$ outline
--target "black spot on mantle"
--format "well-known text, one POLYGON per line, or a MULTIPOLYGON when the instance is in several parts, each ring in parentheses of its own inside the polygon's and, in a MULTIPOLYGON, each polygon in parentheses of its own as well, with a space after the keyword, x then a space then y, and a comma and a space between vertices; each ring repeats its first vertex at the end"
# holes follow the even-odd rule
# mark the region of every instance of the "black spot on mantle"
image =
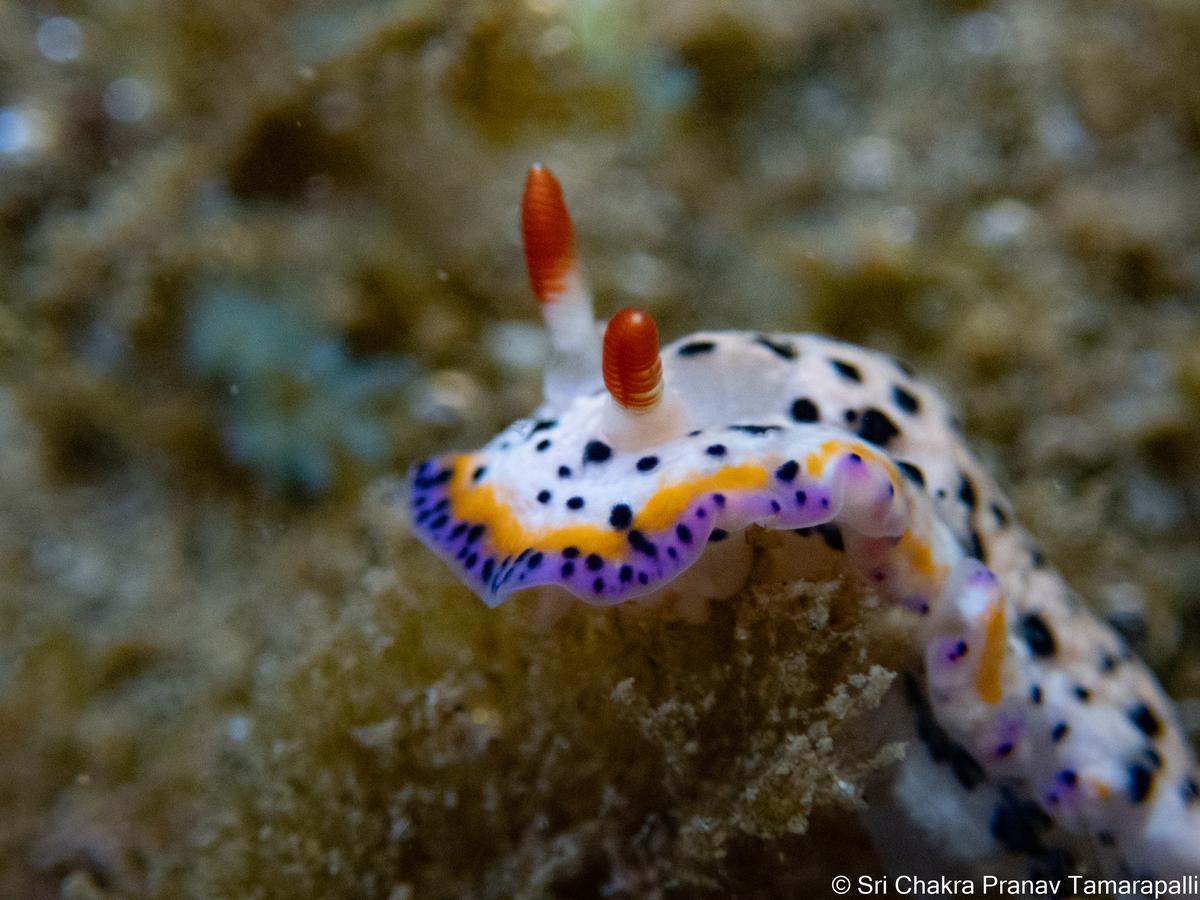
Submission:
POLYGON ((897 466, 902 474, 914 483, 923 488, 926 484, 923 471, 917 465, 901 460, 897 460, 897 466))
POLYGON ((648 539, 641 531, 633 530, 628 533, 628 540, 633 550, 651 558, 657 558, 658 553, 658 549, 656 544, 648 539))
POLYGON ((1057 896, 1069 896, 1067 876, 1080 870, 1070 851, 1048 845, 1042 835, 1054 826, 1051 817, 1035 802, 1018 797, 1008 788, 1001 792, 1000 801, 994 809, 990 823, 992 837, 1011 854, 1031 857, 1029 876, 1042 881, 1060 882, 1057 896))
POLYGON ((1129 720, 1147 737, 1153 738, 1161 733, 1161 723, 1158 717, 1147 704, 1141 703, 1129 710, 1129 720))
POLYGON ((906 694, 915 714, 917 735, 926 748, 935 763, 948 765, 956 778, 965 790, 971 791, 986 781, 986 775, 981 765, 939 725, 927 700, 921 692, 916 680, 911 676, 906 676, 905 681, 906 694))
POLYGON ((990 510, 997 526, 1002 528, 1007 526, 1009 522, 1009 516, 999 504, 994 502, 990 504, 990 510))
POLYGON ((753 436, 762 436, 774 432, 783 431, 782 426, 772 425, 735 424, 728 426, 728 430, 741 432, 753 436))
POLYGON ((767 335, 759 334, 754 339, 754 343, 767 349, 779 357, 786 360, 793 360, 797 358, 798 352, 795 347, 791 342, 783 342, 774 340, 767 335))
POLYGON ((920 402, 916 396, 904 388, 898 385, 893 385, 892 390, 892 399, 901 410, 911 415, 919 412, 920 408, 920 402))
POLYGON ((1056 651, 1056 643, 1052 633, 1042 617, 1036 613, 1030 613, 1021 619, 1021 629, 1022 635, 1033 655, 1044 658, 1053 656, 1056 651))
POLYGON ((889 441, 900 434, 900 430, 886 414, 873 407, 865 410, 862 414, 858 430, 858 435, 867 441, 881 447, 886 447, 889 441))
POLYGON ((980 561, 986 564, 986 551, 979 533, 976 529, 972 529, 968 536, 966 545, 964 549, 967 555, 980 561))
POLYGON ((1129 767, 1128 773, 1129 777, 1129 784, 1128 791, 1130 799, 1134 804, 1140 804, 1148 798, 1153 788, 1154 774, 1149 768, 1139 763, 1135 763, 1129 767))
POLYGON ((1200 801, 1200 786, 1194 778, 1187 778, 1181 789, 1181 795, 1185 805, 1191 806, 1200 801))
POLYGON ((797 398, 791 405, 790 412, 794 421, 801 423, 810 423, 819 421, 819 409, 813 401, 807 398, 797 398))
POLYGON ((653 470, 657 467, 659 460, 657 456, 650 455, 642 457, 637 461, 636 466, 637 471, 643 473, 649 472, 653 470))
POLYGON ((613 506, 610 514, 609 523, 614 529, 623 530, 630 526, 633 517, 631 508, 626 504, 618 504, 613 506))
POLYGON ((1021 800, 1005 790, 991 817, 990 828, 992 836, 1011 853, 1043 856, 1047 851, 1040 834, 1051 826, 1052 820, 1036 803, 1021 800))
POLYGON ((583 463, 602 463, 608 460, 612 454, 611 448, 606 444, 597 440, 592 440, 587 443, 583 452, 583 463))
POLYGON ((712 341, 695 341, 684 345, 678 349, 677 354, 682 357, 691 357, 709 353, 716 349, 716 343, 712 341))
POLYGON ((973 483, 968 476, 960 473, 961 480, 958 492, 959 499, 971 510, 975 510, 978 500, 976 490, 973 483))
POLYGON ((862 377, 860 369, 855 365, 851 363, 836 359, 831 359, 830 363, 836 373, 845 379, 857 383, 862 383, 862 377))

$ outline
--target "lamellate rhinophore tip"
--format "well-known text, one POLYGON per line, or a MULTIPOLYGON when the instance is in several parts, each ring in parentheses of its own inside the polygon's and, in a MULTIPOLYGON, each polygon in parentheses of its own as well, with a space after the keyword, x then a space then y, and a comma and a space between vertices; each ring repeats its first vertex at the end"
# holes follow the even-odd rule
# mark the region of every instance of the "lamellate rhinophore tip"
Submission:
POLYGON ((616 404, 624 410, 636 413, 649 411, 660 401, 663 391, 663 377, 657 328, 652 317, 644 311, 634 308, 624 308, 613 316, 605 331, 602 353, 602 371, 605 385, 616 404))
POLYGON ((573 229, 559 182, 551 172, 539 163, 535 163, 528 171, 521 206, 521 226, 526 265, 532 291, 541 304, 555 303, 568 288, 568 276, 575 264, 573 229))

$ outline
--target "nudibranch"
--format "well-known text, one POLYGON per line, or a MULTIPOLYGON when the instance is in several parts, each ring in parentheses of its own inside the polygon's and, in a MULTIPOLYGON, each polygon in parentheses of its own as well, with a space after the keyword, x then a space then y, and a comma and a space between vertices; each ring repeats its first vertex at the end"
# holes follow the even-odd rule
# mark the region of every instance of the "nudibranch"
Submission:
POLYGON ((696 333, 662 347, 650 315, 627 308, 598 328, 560 186, 550 171, 536 165, 527 176, 521 218, 528 273, 555 351, 546 376, 545 404, 532 417, 514 423, 479 451, 429 458, 410 475, 410 501, 415 531, 489 607, 519 590, 550 585, 591 604, 604 605, 674 593, 720 599, 734 595, 747 578, 751 527, 782 532, 781 565, 800 575, 829 554, 899 610, 914 652, 901 700, 912 748, 873 820, 888 823, 879 844, 928 848, 977 872, 1017 868, 1049 876, 1082 870, 1140 876, 1200 872, 1200 789, 1195 762, 1164 691, 1112 630, 1093 616, 1042 558, 996 485, 968 449, 944 400, 905 365, 878 353, 820 336, 733 331, 696 333))

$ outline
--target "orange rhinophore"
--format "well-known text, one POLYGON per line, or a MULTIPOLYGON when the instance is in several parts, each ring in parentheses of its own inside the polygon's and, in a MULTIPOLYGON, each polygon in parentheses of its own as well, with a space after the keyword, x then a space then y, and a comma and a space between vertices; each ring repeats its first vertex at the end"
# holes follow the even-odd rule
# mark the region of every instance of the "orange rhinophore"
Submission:
POLYGON ((525 185, 521 209, 521 225, 526 263, 532 289, 541 304, 554 303, 567 287, 567 277, 574 265, 574 249, 572 225, 566 208, 560 184, 553 174, 538 163, 529 169, 525 185))
POLYGON ((623 409, 633 412, 644 412, 654 407, 661 397, 663 389, 662 366, 659 354, 659 340, 655 323, 649 314, 634 308, 624 308, 610 320, 604 335, 602 357, 602 370, 605 385, 615 402, 623 409))
POLYGON ((526 262, 532 291, 537 297, 553 353, 545 375, 544 388, 549 409, 563 408, 575 395, 596 387, 600 379, 600 345, 590 292, 575 255, 572 227, 557 179, 538 163, 528 171, 521 207, 521 225, 526 262))

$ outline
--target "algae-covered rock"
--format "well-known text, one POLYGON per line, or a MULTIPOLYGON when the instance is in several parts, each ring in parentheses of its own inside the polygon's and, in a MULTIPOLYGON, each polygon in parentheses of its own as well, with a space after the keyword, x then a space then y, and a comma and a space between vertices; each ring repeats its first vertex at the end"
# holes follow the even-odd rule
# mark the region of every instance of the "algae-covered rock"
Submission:
POLYGON ((881 646, 867 644, 861 590, 840 582, 759 585, 733 601, 715 605, 707 622, 686 624, 665 609, 599 610, 577 605, 548 619, 532 602, 513 602, 494 615, 480 616, 474 601, 430 578, 405 575, 419 550, 405 531, 383 528, 375 535, 384 553, 332 618, 326 637, 288 665, 285 677, 261 695, 218 775, 216 811, 204 826, 207 838, 169 882, 193 896, 387 895, 406 886, 425 896, 519 896, 671 893, 724 894, 738 884, 754 895, 779 882, 818 890, 822 871, 796 863, 825 843, 808 837, 814 818, 851 842, 843 851, 871 859, 853 822, 869 773, 900 758, 899 746, 873 744, 863 732, 862 716, 876 707, 893 681, 881 646))

